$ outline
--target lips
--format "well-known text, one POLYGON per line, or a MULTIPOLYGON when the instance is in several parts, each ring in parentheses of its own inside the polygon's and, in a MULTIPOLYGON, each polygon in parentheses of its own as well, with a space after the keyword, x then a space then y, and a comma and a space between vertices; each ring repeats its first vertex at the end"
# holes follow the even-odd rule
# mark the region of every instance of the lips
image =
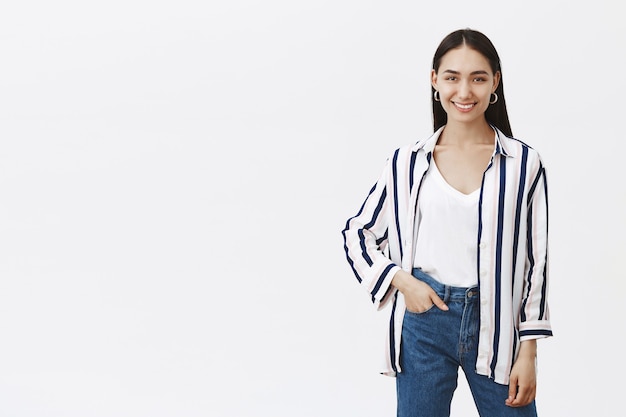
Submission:
POLYGON ((453 101, 454 106, 458 108, 459 110, 466 111, 470 110, 474 107, 476 103, 469 103, 465 104, 454 102, 453 101))

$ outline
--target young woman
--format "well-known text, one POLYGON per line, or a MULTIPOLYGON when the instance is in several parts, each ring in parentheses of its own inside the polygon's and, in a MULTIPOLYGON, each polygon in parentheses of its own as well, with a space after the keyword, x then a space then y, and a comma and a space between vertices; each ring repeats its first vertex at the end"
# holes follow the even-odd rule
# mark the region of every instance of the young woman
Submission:
POLYGON ((545 169, 538 153, 526 144, 513 138, 506 109, 499 56, 490 40, 480 32, 465 29, 452 32, 441 42, 434 56, 431 75, 434 133, 430 138, 396 150, 389 158, 383 173, 356 215, 348 220, 343 233, 347 258, 358 280, 368 292, 377 308, 391 307, 384 374, 397 377, 397 415, 403 417, 448 417, 459 368, 463 369, 481 417, 536 416, 536 340, 552 335, 548 308, 547 189, 545 169))

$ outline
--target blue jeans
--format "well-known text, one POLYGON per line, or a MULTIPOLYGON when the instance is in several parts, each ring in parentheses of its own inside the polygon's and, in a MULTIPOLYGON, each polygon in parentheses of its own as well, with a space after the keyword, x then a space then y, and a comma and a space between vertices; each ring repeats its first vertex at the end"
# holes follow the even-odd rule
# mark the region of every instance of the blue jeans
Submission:
POLYGON ((449 417, 452 398, 457 385, 458 367, 462 367, 479 413, 481 417, 537 417, 535 402, 523 407, 514 408, 504 405, 508 395, 508 386, 496 383, 486 376, 477 374, 475 370, 479 329, 479 296, 478 287, 468 288, 445 286, 418 269, 414 269, 413 274, 416 278, 430 285, 449 307, 449 311, 443 311, 435 306, 422 313, 406 311, 402 331, 401 354, 400 358, 402 370, 397 376, 397 417, 449 417))

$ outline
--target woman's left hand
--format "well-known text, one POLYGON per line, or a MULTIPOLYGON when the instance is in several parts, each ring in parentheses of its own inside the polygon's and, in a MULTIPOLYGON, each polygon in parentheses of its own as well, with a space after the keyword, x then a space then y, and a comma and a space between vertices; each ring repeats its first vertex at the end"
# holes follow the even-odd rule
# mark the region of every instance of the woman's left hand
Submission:
POLYGON ((522 407, 528 405, 535 399, 536 393, 536 341, 532 340, 526 342, 522 342, 522 346, 518 357, 514 364, 510 375, 509 392, 509 396, 505 402, 507 406, 514 407, 522 407))

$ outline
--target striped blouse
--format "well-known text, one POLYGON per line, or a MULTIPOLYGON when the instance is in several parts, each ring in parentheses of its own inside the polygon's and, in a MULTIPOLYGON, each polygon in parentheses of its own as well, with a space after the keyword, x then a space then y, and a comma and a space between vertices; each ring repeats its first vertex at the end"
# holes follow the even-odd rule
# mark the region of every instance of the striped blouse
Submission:
MULTIPOLYGON (((494 379, 497 383, 508 384, 510 372, 522 341, 552 336, 547 302, 548 286, 548 213, 546 173, 539 154, 526 144, 496 130, 495 151, 483 176, 478 207, 478 228, 476 232, 477 256, 476 269, 480 290, 480 329, 476 372, 494 379)), ((388 160, 381 176, 370 192, 358 213, 347 221, 343 234, 347 259, 359 283, 367 290, 376 309, 391 308, 382 374, 394 376, 401 371, 399 358, 403 317, 406 308, 402 294, 390 284, 394 274, 401 268, 410 273, 413 266, 417 233, 416 214, 420 203, 419 194, 420 186, 429 167, 437 140, 443 128, 441 128, 428 139, 396 150, 388 160)))

